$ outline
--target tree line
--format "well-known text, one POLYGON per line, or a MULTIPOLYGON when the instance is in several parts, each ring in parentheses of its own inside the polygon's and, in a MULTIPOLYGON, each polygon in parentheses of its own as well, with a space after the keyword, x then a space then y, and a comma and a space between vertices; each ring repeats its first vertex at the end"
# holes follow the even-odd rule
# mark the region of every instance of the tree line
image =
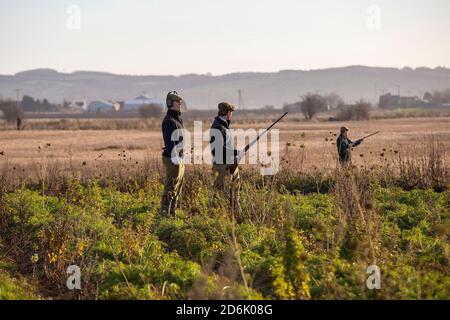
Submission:
POLYGON ((290 104, 286 104, 283 106, 283 110, 289 112, 302 112, 306 120, 312 120, 319 112, 330 111, 335 111, 337 116, 330 118, 330 120, 348 121, 349 120, 364 120, 369 119, 372 106, 370 103, 362 99, 352 105, 346 105, 341 97, 337 94, 333 93, 322 95, 315 93, 308 93, 301 97, 300 101, 290 104))
POLYGON ((429 102, 436 104, 445 104, 450 103, 450 88, 448 88, 441 91, 436 90, 431 93, 427 91, 424 95, 423 100, 429 102))
POLYGON ((56 111, 60 109, 60 105, 50 103, 45 97, 43 100, 38 99, 34 99, 33 97, 26 95, 24 95, 20 104, 21 107, 23 111, 30 112, 49 112, 56 111))

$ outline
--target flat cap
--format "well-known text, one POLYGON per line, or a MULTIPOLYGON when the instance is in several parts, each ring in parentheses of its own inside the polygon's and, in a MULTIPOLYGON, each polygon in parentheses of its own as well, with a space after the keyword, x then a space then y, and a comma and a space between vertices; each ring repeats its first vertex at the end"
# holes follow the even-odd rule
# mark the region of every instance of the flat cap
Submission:
POLYGON ((349 128, 344 126, 340 128, 340 132, 343 133, 350 130, 349 129, 349 128))
POLYGON ((219 112, 230 112, 235 111, 235 106, 229 103, 225 102, 220 102, 218 106, 219 112))

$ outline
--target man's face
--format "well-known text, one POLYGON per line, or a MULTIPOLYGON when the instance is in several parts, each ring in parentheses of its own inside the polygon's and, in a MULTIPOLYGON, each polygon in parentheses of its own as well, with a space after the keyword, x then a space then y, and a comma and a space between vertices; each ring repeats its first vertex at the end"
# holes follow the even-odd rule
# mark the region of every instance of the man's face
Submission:
POLYGON ((343 137, 346 138, 347 138, 347 135, 348 131, 344 131, 343 133, 343 137))
POLYGON ((176 111, 180 111, 181 109, 181 101, 177 100, 174 100, 172 104, 172 109, 176 111))
POLYGON ((227 120, 231 120, 233 112, 231 111, 229 113, 228 111, 227 117, 226 115, 227 120))

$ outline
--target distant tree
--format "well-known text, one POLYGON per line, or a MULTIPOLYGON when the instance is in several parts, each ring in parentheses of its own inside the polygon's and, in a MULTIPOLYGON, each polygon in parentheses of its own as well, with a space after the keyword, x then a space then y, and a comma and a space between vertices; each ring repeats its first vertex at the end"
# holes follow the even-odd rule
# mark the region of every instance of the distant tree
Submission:
POLYGON ((21 108, 25 111, 35 111, 35 101, 31 96, 25 95, 24 95, 21 102, 21 108))
POLYGON ((65 99, 63 101, 62 108, 64 109, 68 109, 70 106, 70 102, 65 99))
POLYGON ((160 117, 162 113, 162 109, 160 105, 156 104, 150 104, 142 106, 139 110, 140 114, 142 118, 156 118, 160 117))
POLYGON ((450 103, 450 88, 442 91, 434 91, 432 97, 432 102, 435 103, 439 104, 446 103, 450 103))
POLYGON ((354 111, 354 119, 357 120, 368 120, 370 117, 370 112, 372 108, 372 105, 368 102, 362 99, 356 103, 353 107, 354 111))
POLYGON ((434 91, 432 95, 433 99, 432 97, 432 102, 435 103, 441 103, 442 100, 440 91, 434 91))
POLYGON ((42 101, 38 99, 35 100, 32 96, 24 95, 21 102, 21 108, 25 111, 31 112, 52 111, 57 109, 57 106, 49 102, 45 97, 42 101))
POLYGON ((328 107, 331 109, 336 109, 340 106, 344 104, 344 102, 342 98, 336 93, 330 93, 326 95, 325 94, 324 98, 326 102, 328 107))
POLYGON ((426 92, 423 97, 423 100, 429 102, 431 102, 433 100, 433 96, 430 92, 426 92))
POLYGON ((37 99, 35 100, 34 111, 40 112, 38 113, 42 112, 42 104, 40 100, 41 99, 37 99))
POLYGON ((5 100, 7 101, 0 101, 0 111, 2 111, 4 119, 8 122, 12 123, 16 123, 17 119, 19 118, 23 118, 24 115, 20 107, 18 107, 16 102, 9 100, 5 100))
POLYGON ((45 111, 50 111, 54 108, 53 107, 45 97, 42 103, 42 110, 45 111))
POLYGON ((356 104, 348 106, 341 105, 338 109, 337 116, 336 114, 336 119, 340 121, 359 120, 368 120, 370 117, 370 112, 372 108, 371 104, 363 100, 359 100, 356 104))
POLYGON ((268 111, 272 111, 276 108, 272 105, 266 105, 262 108, 265 110, 268 111))
POLYGON ((304 96, 302 101, 300 103, 301 110, 307 120, 309 120, 313 118, 318 112, 325 110, 327 105, 326 100, 321 96, 317 94, 309 93, 304 96))
POLYGON ((443 99, 443 103, 450 103, 450 88, 448 88, 442 91, 443 99))

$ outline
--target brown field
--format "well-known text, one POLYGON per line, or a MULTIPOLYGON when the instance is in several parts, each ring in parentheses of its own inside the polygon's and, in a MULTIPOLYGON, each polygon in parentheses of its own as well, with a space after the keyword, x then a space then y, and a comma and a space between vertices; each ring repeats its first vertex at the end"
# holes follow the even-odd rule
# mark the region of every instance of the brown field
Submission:
MULTIPOLYGON (((371 138, 353 152, 354 164, 361 165, 394 159, 398 151, 407 154, 413 153, 418 146, 426 146, 431 137, 440 142, 448 160, 450 155, 450 117, 434 118, 387 119, 369 121, 331 122, 324 121, 304 122, 292 117, 289 121, 284 121, 277 126, 280 131, 280 154, 284 161, 285 166, 288 160, 290 166, 330 168, 336 165, 336 147, 333 143, 340 126, 345 125, 351 128, 350 137, 356 139, 372 132, 380 130, 380 134, 371 138)), ((162 141, 158 123, 153 123, 151 129, 113 130, 4 130, 0 131, 0 162, 16 163, 23 165, 53 161, 63 162, 71 160, 74 165, 90 164, 94 161, 106 161, 122 159, 124 149, 128 160, 141 161, 145 159, 159 158, 162 146, 162 141)), ((262 119, 241 121, 236 117, 233 128, 263 128, 268 125, 273 117, 267 120, 262 119)), ((209 121, 203 120, 204 129, 209 128, 209 121)))

